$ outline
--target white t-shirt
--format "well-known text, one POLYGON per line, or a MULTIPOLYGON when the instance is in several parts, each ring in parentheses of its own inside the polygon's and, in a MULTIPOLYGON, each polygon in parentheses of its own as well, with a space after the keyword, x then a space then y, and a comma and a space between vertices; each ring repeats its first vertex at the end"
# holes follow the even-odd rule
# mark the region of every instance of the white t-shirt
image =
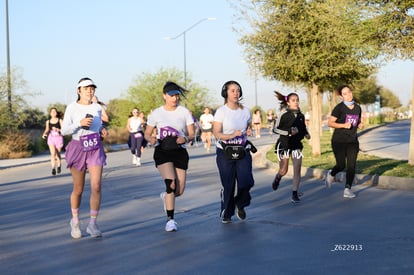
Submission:
POLYGON ((148 118, 147 125, 157 128, 157 139, 160 139, 160 133, 159 129, 161 129, 164 127, 172 127, 178 131, 178 136, 187 136, 187 125, 194 124, 194 120, 189 110, 184 107, 179 105, 174 111, 169 111, 165 110, 164 106, 159 107, 152 112, 148 118))
POLYGON ((200 116, 200 120, 202 129, 210 129, 212 128, 212 124, 214 120, 214 116, 211 114, 203 114, 200 116))
POLYGON ((65 111, 64 116, 62 127, 61 131, 62 135, 72 135, 72 139, 79 140, 81 136, 93 133, 99 133, 102 127, 102 122, 101 118, 102 108, 100 104, 94 103, 88 105, 84 105, 74 102, 68 105, 65 111), (80 121, 87 116, 85 114, 89 114, 93 115, 93 121, 88 131, 82 128, 81 129, 80 121))
POLYGON ((130 133, 135 133, 143 130, 142 127, 142 121, 140 117, 134 118, 136 117, 130 117, 129 120, 130 133))
MULTIPOLYGON (((214 121, 222 123, 222 130, 223 134, 231 134, 235 131, 238 130, 242 131, 243 135, 246 136, 246 130, 248 126, 251 122, 251 114, 249 109, 245 107, 243 109, 239 108, 235 110, 231 109, 225 104, 216 110, 214 117, 214 121)), ((216 145, 218 148, 222 148, 218 139, 216 145)))

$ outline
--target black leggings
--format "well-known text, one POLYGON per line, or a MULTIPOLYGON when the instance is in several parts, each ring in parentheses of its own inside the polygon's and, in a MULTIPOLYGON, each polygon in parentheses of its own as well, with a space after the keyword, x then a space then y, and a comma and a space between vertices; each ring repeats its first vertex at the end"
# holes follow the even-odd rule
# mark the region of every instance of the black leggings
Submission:
POLYGON ((332 149, 334 153, 336 161, 336 165, 332 168, 331 175, 333 176, 347 168, 346 175, 346 181, 345 188, 351 188, 355 176, 356 164, 357 157, 359 150, 359 142, 353 143, 338 143, 332 142, 332 149))

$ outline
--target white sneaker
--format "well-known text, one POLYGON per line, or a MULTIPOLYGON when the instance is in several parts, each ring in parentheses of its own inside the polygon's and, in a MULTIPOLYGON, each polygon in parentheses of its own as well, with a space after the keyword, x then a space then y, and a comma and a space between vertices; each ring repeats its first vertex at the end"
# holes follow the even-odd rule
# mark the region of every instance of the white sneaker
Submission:
POLYGON ((165 231, 169 232, 176 231, 178 230, 177 225, 177 224, 174 219, 169 220, 166 224, 165 229, 165 231))
POLYGON ((136 165, 137 166, 141 166, 141 158, 137 157, 136 160, 135 166, 136 165))
POLYGON ((335 180, 335 177, 331 175, 331 170, 328 170, 328 171, 325 178, 325 184, 327 188, 331 188, 332 184, 335 180))
POLYGON ((356 196, 349 188, 345 188, 344 193, 343 197, 344 196, 346 198, 355 198, 356 196))
POLYGON ((232 222, 231 217, 230 218, 226 218, 224 217, 225 211, 225 209, 223 209, 220 215, 222 223, 224 224, 228 224, 232 222))
POLYGON ((165 197, 166 192, 161 192, 160 195, 160 197, 163 203, 163 211, 166 212, 166 208, 165 197))
POLYGON ((132 164, 136 165, 137 163, 137 159, 136 155, 133 155, 132 164))
POLYGON ((81 238, 82 234, 81 232, 79 223, 74 223, 72 219, 71 219, 70 223, 71 229, 71 234, 72 238, 78 239, 81 238))
POLYGON ((97 225, 95 224, 89 224, 86 230, 87 233, 91 235, 91 237, 101 237, 102 235, 102 234, 97 225))

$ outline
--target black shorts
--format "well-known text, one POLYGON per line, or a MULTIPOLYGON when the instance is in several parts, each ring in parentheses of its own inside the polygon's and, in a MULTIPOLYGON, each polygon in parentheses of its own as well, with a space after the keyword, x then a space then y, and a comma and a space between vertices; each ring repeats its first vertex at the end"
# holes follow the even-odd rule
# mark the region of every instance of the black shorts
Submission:
POLYGON ((213 129, 211 128, 205 129, 201 128, 201 131, 204 132, 212 132, 213 129))
POLYGON ((154 150, 154 154, 153 156, 155 163, 156 168, 157 166, 165 163, 172 162, 175 168, 186 170, 188 169, 189 157, 187 150, 184 148, 176 150, 168 151, 163 150, 157 146, 156 146, 154 150))

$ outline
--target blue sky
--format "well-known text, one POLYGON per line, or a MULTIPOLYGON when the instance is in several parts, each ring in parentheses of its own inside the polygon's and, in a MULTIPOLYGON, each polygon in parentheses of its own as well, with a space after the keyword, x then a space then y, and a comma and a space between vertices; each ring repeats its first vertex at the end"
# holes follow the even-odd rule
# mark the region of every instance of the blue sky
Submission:
MULTIPOLYGON (((68 103, 76 99, 75 87, 78 80, 85 76, 91 77, 98 85, 97 94, 102 101, 107 102, 111 99, 125 95, 134 78, 144 72, 155 73, 161 68, 172 68, 184 69, 184 45, 182 36, 174 40, 165 40, 167 36, 176 36, 203 18, 214 17, 216 21, 204 21, 186 33, 186 58, 187 72, 194 81, 207 87, 214 98, 221 102, 219 95, 222 84, 226 81, 232 79, 239 81, 242 86, 246 105, 250 107, 255 104, 255 82, 249 71, 247 64, 243 62, 243 49, 238 42, 239 36, 232 29, 236 23, 236 12, 227 0, 178 0, 174 1, 162 0, 141 1, 135 0, 67 0, 9 0, 9 21, 11 66, 20 68, 31 92, 43 94, 28 100, 35 106, 45 109, 48 104, 57 102, 68 103)), ((398 95, 404 106, 409 101, 413 84, 414 62, 393 62, 381 69, 378 75, 379 84, 388 88, 398 95)), ((260 78, 257 83, 258 104, 265 109, 274 108, 278 105, 272 91, 277 89, 287 93, 292 91, 275 81, 267 81, 260 78)), ((0 0, 0 72, 6 72, 5 16, 5 0, 0 0)))

